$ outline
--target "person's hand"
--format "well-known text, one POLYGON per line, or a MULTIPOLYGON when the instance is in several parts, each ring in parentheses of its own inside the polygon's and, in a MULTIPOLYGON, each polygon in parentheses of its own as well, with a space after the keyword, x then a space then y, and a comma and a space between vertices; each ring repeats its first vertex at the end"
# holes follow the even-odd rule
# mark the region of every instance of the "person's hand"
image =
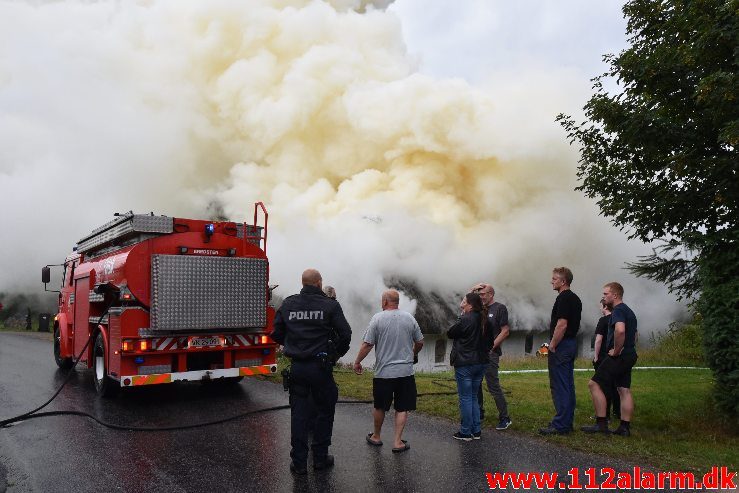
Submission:
POLYGON ((556 351, 556 346, 555 346, 550 343, 549 348, 548 346, 548 351, 551 353, 555 353, 556 351))
POLYGON ((598 362, 598 358, 597 355, 593 358, 593 362, 594 364, 598 362))
POLYGON ((616 357, 619 355, 615 354, 615 348, 611 348, 613 349, 609 350, 608 355, 612 357, 616 357))
POLYGON ((361 375, 363 372, 363 368, 361 363, 359 362, 355 362, 353 366, 353 368, 354 372, 358 375, 361 375))

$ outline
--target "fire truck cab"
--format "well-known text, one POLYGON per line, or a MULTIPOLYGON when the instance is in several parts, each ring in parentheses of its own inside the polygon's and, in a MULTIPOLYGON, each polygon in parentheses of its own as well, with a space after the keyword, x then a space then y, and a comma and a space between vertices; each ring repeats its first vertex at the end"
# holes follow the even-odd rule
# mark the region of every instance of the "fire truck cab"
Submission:
MULTIPOLYGON (((57 313, 54 319, 54 357, 59 368, 71 368, 75 359, 93 369, 94 386, 100 395, 112 396, 121 388, 186 381, 215 380, 237 382, 246 376, 276 372, 276 345, 270 338, 275 310, 270 306, 269 265, 266 251, 268 214, 262 202, 255 204, 253 224, 178 218, 148 214, 122 214, 80 239, 74 252, 65 258, 57 313), (261 210, 263 226, 257 225, 261 210)), ((50 282, 50 268, 42 269, 42 282, 50 282)))

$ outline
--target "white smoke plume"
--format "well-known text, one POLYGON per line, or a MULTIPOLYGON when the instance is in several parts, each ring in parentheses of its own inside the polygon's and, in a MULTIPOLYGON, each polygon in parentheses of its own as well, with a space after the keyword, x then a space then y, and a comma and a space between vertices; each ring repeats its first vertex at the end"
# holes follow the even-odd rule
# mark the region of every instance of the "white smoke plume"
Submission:
POLYGON ((453 297, 480 280, 492 281, 522 329, 543 328, 554 298, 548 282, 553 266, 568 265, 575 273, 574 289, 584 300, 586 325, 595 321, 602 283, 621 280, 644 329, 664 329, 681 311, 662 286, 629 276, 622 266, 647 248, 629 241, 599 216, 595 204, 574 191, 577 155, 553 120, 564 104, 582 100, 589 84, 565 70, 558 73, 492 74, 487 83, 474 86, 460 79, 439 79, 420 74, 415 59, 407 53, 398 16, 384 9, 391 2, 267 0, 245 2, 180 0, 128 2, 0 2, 0 202, 2 229, 0 291, 37 289, 38 266, 61 261, 75 241, 118 211, 132 210, 203 218, 214 205, 235 221, 251 217, 254 201, 264 201, 269 209, 271 277, 283 296, 298 290, 301 270, 316 266, 337 290, 357 334, 361 334, 389 275, 414 279, 420 287, 453 297))

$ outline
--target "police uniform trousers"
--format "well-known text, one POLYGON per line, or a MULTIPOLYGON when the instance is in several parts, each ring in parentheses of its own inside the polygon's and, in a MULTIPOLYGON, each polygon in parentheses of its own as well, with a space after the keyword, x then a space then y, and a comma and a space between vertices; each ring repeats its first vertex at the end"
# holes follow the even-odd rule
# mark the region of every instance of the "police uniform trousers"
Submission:
POLYGON ((314 463, 325 461, 331 441, 336 403, 338 399, 338 389, 333 377, 332 367, 326 367, 317 359, 303 361, 293 360, 291 366, 290 400, 291 408, 291 457, 296 465, 303 465, 307 464, 308 448, 308 434, 312 423, 313 433, 312 451, 314 463))

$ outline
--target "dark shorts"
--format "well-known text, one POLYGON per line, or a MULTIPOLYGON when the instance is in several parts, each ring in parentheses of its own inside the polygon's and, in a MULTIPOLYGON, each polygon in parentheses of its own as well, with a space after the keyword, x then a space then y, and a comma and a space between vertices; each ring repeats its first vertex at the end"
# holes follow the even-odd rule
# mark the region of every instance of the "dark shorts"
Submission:
POLYGON ((386 411, 390 409, 392 402, 395 410, 399 412, 411 411, 416 409, 417 390, 414 375, 409 376, 394 378, 373 378, 373 388, 374 408, 386 411))
POLYGON ((605 390, 612 386, 626 388, 630 388, 631 384, 631 377, 632 369, 637 360, 637 354, 630 354, 626 355, 621 355, 616 358, 609 356, 599 364, 593 377, 592 380, 599 384, 601 388, 605 390))

